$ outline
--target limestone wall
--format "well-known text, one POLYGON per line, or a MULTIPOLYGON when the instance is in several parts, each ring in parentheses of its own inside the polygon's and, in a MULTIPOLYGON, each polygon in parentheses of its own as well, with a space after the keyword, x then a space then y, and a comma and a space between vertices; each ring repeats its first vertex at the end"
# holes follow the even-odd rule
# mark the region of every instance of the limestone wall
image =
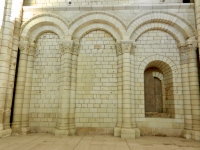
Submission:
POLYGON ((30 130, 33 132, 43 132, 46 130, 50 132, 48 129, 49 128, 51 129, 56 127, 57 115, 58 108, 59 102, 59 98, 60 92, 59 94, 60 72, 60 54, 58 42, 59 40, 59 36, 54 33, 43 33, 37 40, 37 49, 34 65, 33 71, 32 88, 30 106, 30 114, 29 112, 30 120, 30 126, 34 127, 30 130), (41 130, 41 129, 45 128, 45 130, 41 130))
POLYGON ((88 127, 105 128, 109 128, 110 130, 106 130, 103 132, 113 133, 113 129, 115 126, 117 119, 117 61, 115 45, 115 42, 113 38, 110 34, 100 30, 96 30, 98 31, 93 31, 85 35, 81 40, 80 45, 81 43, 80 53, 78 57, 77 72, 77 77, 76 100, 76 113, 75 117, 76 123, 76 127, 88 127))
MULTIPOLYGON (((140 136, 140 134, 163 134, 171 136, 181 136, 190 137, 194 134, 189 130, 191 130, 193 118, 195 112, 192 113, 191 101, 194 99, 190 94, 191 90, 188 78, 192 81, 192 68, 187 66, 196 66, 193 55, 195 50, 196 35, 194 11, 194 4, 182 4, 178 1, 170 4, 171 0, 159 5, 156 1, 150 1, 157 4, 135 4, 140 1, 134 1, 133 5, 127 6, 112 2, 112 6, 104 6, 104 3, 92 5, 88 3, 82 2, 84 6, 78 6, 74 0, 73 6, 66 6, 63 1, 46 1, 41 3, 41 1, 32 1, 24 4, 33 6, 23 6, 24 13, 20 40, 29 50, 32 43, 37 45, 35 54, 33 70, 31 98, 25 100, 31 104, 26 106, 26 115, 29 114, 29 120, 31 132, 50 132, 61 135, 66 134, 84 133, 103 134, 114 133, 114 135, 126 138, 135 138, 140 136), (166 112, 172 118, 149 118, 145 117, 144 80, 144 70, 150 67, 156 67, 162 71, 165 88, 165 103, 166 112)), ((29 76, 31 71, 27 70, 23 75, 29 76)), ((21 68, 25 68, 22 64, 21 68)), ((20 97, 17 101, 21 101, 20 97)))

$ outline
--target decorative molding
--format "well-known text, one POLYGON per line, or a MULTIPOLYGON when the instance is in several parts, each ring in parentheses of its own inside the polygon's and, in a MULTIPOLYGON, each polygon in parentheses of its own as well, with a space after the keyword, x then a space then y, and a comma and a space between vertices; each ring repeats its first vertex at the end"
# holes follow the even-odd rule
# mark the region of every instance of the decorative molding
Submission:
POLYGON ((67 40, 65 41, 61 41, 59 45, 60 46, 61 54, 62 56, 64 53, 68 53, 72 54, 73 52, 73 41, 71 40, 67 40))
POLYGON ((27 41, 20 41, 19 44, 20 53, 27 54, 28 54, 29 44, 29 42, 27 41))
POLYGON ((35 56, 36 52, 37 45, 35 43, 31 43, 29 49, 29 55, 35 56))

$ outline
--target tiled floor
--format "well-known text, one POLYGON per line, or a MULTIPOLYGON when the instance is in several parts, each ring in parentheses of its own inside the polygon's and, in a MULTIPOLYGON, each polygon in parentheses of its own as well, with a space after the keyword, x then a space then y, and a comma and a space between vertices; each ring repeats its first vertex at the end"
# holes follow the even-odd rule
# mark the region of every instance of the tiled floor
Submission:
POLYGON ((191 140, 187 140, 182 138, 166 137, 158 137, 144 136, 140 138, 136 139, 129 140, 118 138, 111 136, 107 135, 85 136, 55 136, 51 134, 30 134, 26 135, 12 136, 0 139, 0 150, 200 150, 200 142, 195 141, 191 140))

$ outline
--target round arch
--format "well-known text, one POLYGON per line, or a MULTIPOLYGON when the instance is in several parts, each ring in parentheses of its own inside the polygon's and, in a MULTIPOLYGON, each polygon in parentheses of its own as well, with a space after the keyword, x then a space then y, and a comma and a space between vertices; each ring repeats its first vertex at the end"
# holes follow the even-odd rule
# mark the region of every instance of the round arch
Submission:
MULTIPOLYGON (((149 68, 154 67, 155 67, 162 71, 165 85, 166 92, 165 90, 166 95, 169 95, 168 102, 166 105, 167 112, 173 116, 175 117, 176 111, 177 110, 182 108, 176 108, 176 105, 174 105, 178 99, 177 100, 178 96, 177 93, 179 93, 177 90, 176 85, 179 84, 179 71, 176 65, 172 60, 167 57, 160 55, 151 55, 153 56, 146 57, 140 64, 138 70, 138 76, 140 76, 141 80, 137 81, 139 83, 136 83, 141 85, 140 89, 143 89, 144 91, 144 71, 149 68)), ((140 101, 145 101, 143 93, 145 92, 141 92, 140 101)))
POLYGON ((144 33, 151 30, 159 30, 169 33, 177 42, 178 43, 184 43, 185 41, 185 37, 175 28, 174 28, 171 26, 167 24, 161 23, 148 23, 150 24, 146 24, 142 26, 136 31, 131 35, 131 39, 135 40, 135 41, 144 33))
POLYGON ((105 24, 99 24, 95 23, 97 24, 91 24, 82 28, 81 29, 76 31, 72 36, 73 40, 81 41, 79 40, 81 40, 83 36, 92 31, 97 30, 101 30, 109 33, 115 40, 115 41, 119 41, 121 40, 121 36, 116 32, 115 31, 113 28, 105 24))
POLYGON ((32 44, 32 42, 36 42, 39 37, 43 34, 48 32, 52 32, 57 34, 61 40, 62 39, 65 38, 62 32, 63 31, 61 31, 57 28, 53 26, 43 26, 45 27, 38 28, 33 31, 29 38, 29 40, 32 44))
POLYGON ((57 15, 49 13, 46 13, 38 15, 30 19, 22 25, 21 32, 21 37, 24 37, 29 38, 34 31, 40 29, 38 28, 42 28, 44 31, 44 32, 49 30, 49 28, 51 28, 58 33, 59 30, 59 33, 60 37, 66 37, 68 32, 68 24, 64 19, 57 15))
POLYGON ((167 12, 159 11, 151 11, 146 13, 145 13, 135 18, 128 24, 127 29, 128 37, 132 37, 130 36, 135 32, 142 26, 146 24, 152 23, 160 23, 167 24, 171 26, 180 32, 185 39, 186 39, 197 36, 195 35, 196 31, 194 27, 186 20, 175 14, 167 12))
POLYGON ((92 12, 94 13, 87 13, 79 17, 70 23, 69 28, 69 35, 72 36, 79 30, 92 24, 101 24, 105 25, 104 29, 108 30, 110 29, 105 29, 109 26, 118 34, 119 34, 122 40, 123 36, 123 34, 126 33, 126 27, 124 23, 120 20, 116 18, 117 17, 113 15, 109 15, 106 13, 92 12))

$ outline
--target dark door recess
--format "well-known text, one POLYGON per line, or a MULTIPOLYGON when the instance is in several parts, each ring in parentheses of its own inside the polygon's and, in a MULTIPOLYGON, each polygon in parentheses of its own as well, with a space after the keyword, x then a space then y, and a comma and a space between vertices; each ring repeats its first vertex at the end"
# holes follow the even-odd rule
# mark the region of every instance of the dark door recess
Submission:
POLYGON ((162 85, 161 80, 153 76, 152 72, 154 71, 158 71, 158 69, 156 68, 150 68, 146 70, 144 74, 144 82, 145 98, 145 112, 155 112, 162 113, 163 111, 162 93, 162 85))

